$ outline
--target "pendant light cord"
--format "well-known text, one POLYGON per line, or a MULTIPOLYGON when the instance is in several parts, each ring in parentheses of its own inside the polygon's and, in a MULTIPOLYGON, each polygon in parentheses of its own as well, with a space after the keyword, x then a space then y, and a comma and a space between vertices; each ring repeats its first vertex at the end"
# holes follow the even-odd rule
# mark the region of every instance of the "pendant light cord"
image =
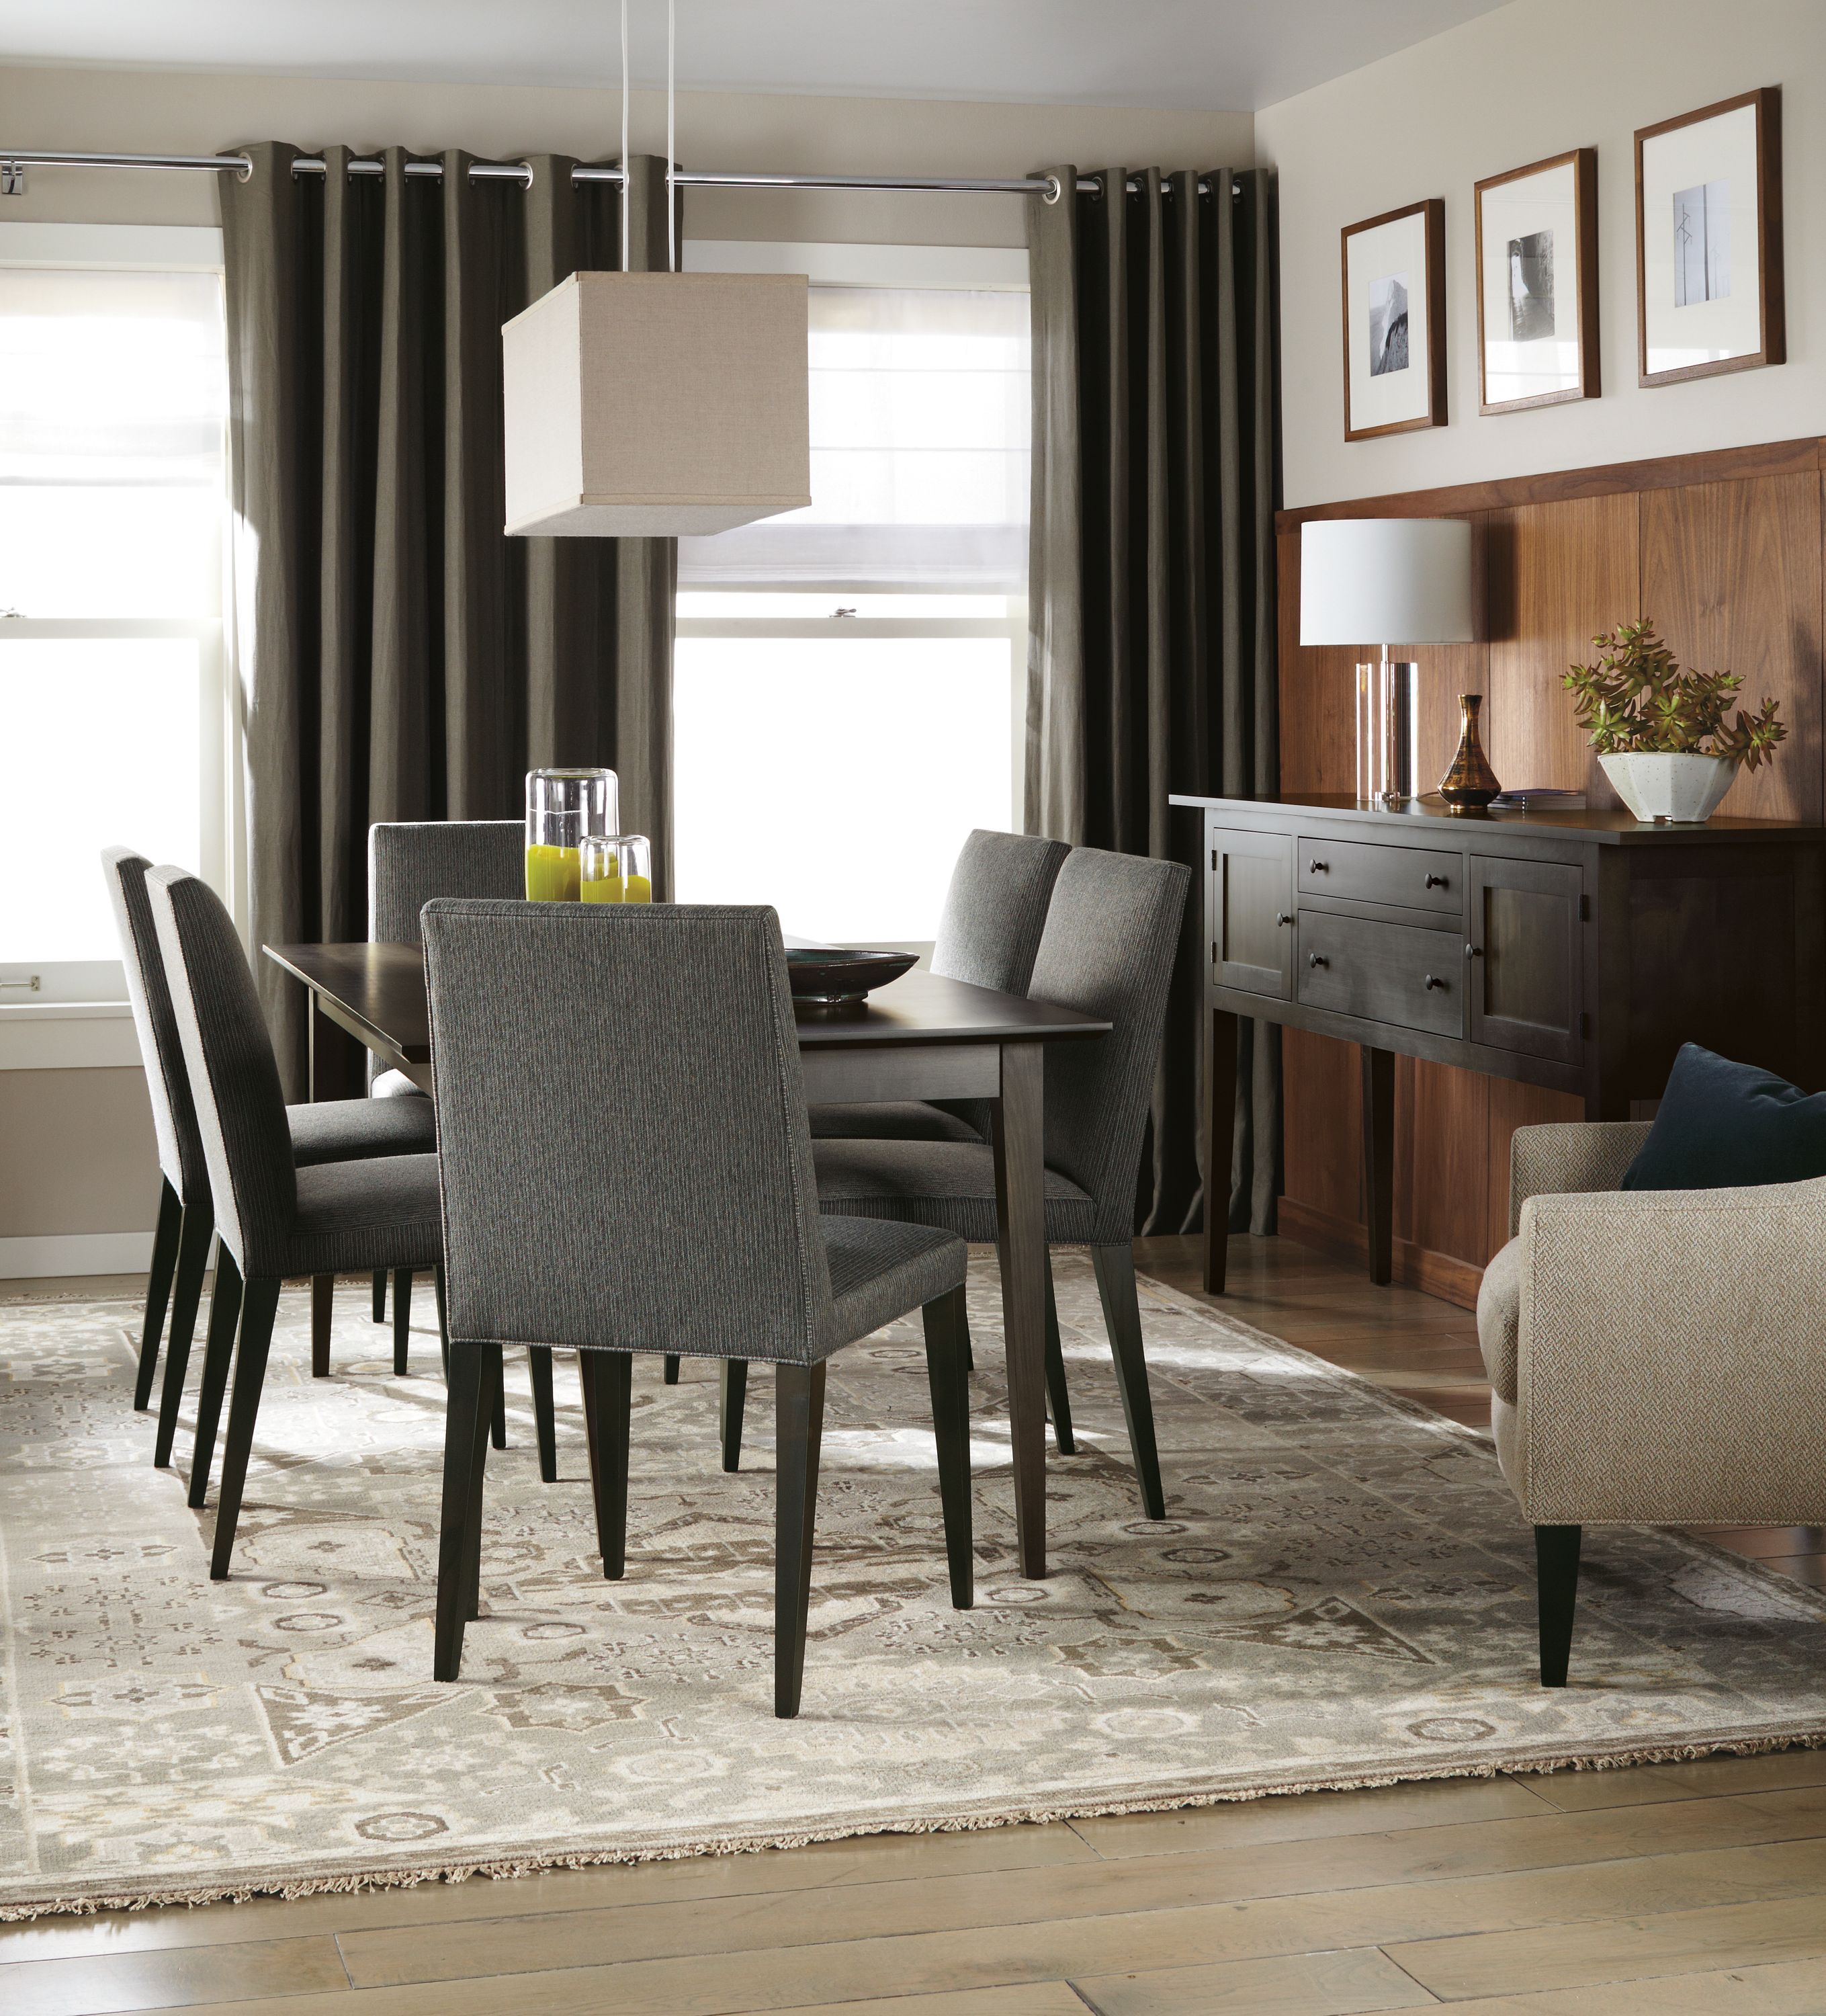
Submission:
POLYGON ((628 0, 620 0, 620 50, 621 86, 620 160, 622 172, 620 204, 621 270, 625 273, 630 268, 630 210, 631 183, 629 164, 630 93, 628 18, 628 0))
POLYGON ((676 223, 676 204, 674 178, 675 163, 675 0, 667 0, 667 203, 668 233, 668 272, 676 272, 678 269, 676 223))

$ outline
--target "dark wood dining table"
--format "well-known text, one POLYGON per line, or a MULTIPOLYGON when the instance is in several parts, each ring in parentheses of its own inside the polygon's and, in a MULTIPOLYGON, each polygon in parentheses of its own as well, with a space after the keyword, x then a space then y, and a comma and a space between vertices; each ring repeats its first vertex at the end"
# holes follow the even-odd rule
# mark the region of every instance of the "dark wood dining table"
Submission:
MULTIPOLYGON (((1048 1043, 1105 1035, 1109 1023, 1067 1008, 941 978, 921 969, 875 992, 863 1005, 837 1011, 800 1009, 797 1026, 806 1097, 811 1104, 932 1100, 984 1100, 990 1102, 1018 1553, 1023 1575, 1038 1579, 1046 1575, 1044 1362, 1047 1255, 1044 1223, 1044 1060, 1048 1043)), ((312 1096, 318 1013, 428 1092, 432 1090, 429 1017, 422 948, 405 944, 357 943, 264 945, 264 953, 309 990, 312 1096)))

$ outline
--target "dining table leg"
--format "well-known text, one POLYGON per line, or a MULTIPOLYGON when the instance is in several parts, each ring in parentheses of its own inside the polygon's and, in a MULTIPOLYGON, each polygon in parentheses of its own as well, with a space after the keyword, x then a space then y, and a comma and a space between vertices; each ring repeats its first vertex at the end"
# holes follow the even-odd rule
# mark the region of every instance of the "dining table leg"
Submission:
POLYGON ((1001 1097, 992 1103, 994 1165, 1018 1547, 1021 1574, 1031 1580, 1046 1577, 1044 1473, 1045 1427, 1044 1379, 1048 1258, 1044 1225, 1044 1055, 1040 1042, 1005 1043, 1001 1049, 1001 1097))

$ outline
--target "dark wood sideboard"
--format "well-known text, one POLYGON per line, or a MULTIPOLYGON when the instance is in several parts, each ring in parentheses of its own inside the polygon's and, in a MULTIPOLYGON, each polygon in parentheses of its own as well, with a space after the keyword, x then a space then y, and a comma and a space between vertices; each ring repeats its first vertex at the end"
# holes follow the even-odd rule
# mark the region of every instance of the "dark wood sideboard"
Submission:
MULTIPOLYGON (((1227 1167, 1234 1129, 1237 1017, 1246 1015, 1362 1046, 1364 1186, 1371 1280, 1391 1280, 1394 1059, 1404 1054, 1581 1095, 1589 1118, 1629 1118, 1634 1102, 1659 1099, 1678 1046, 1688 1040, 1776 1071, 1811 1091, 1826 1086, 1826 827, 1717 817, 1704 826, 1644 826, 1620 812, 1450 814, 1436 797, 1384 811, 1335 794, 1273 801, 1174 797, 1203 878, 1207 1006, 1206 1168, 1227 1167)), ((1224 1287, 1227 1234, 1224 1212, 1206 1210, 1206 1287, 1224 1287)))

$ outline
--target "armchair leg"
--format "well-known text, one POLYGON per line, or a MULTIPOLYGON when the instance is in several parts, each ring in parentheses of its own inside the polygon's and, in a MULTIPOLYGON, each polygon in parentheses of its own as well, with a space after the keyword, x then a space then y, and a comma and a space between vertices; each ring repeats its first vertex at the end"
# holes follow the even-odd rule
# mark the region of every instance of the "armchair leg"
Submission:
POLYGON ((973 1560, 972 1549, 972 1482, 969 1455, 968 1373, 964 1355, 968 1332, 963 1290, 960 1287, 924 1305, 922 1310, 951 1600, 954 1609, 968 1610, 973 1606, 973 1560))
POLYGON ((628 1487, 632 1359, 629 1353, 603 1349, 585 1349, 578 1353, 585 1411, 593 1499, 605 1579, 618 1580, 624 1575, 628 1487))
POLYGON ((213 1208, 207 1201, 187 1205, 183 1211, 176 1262, 171 1316, 155 1439, 154 1466, 162 1468, 169 1466, 203 1282, 214 1233, 213 1208))
POLYGON ((728 1474, 739 1470, 744 1417, 748 1363, 742 1360, 725 1359, 721 1366, 719 1413, 722 1469, 728 1474))
POLYGON ((549 1483, 557 1480, 552 1358, 549 1347, 529 1347, 528 1356, 541 1481, 549 1483))
POLYGON ((809 1607, 809 1589, 826 1372, 822 1361, 811 1366, 778 1363, 775 1367, 777 1479, 776 1491, 775 1715, 782 1719, 796 1716, 800 1704, 809 1607))
POLYGON ((259 1277, 244 1283, 235 1372, 210 1571, 210 1580, 227 1579, 252 1447, 263 1381, 281 1283, 277 1277, 259 1277))
POLYGON ((1145 1517, 1156 1521, 1164 1518, 1164 1502, 1145 1362, 1131 1245, 1125 1243, 1094 1247, 1093 1258, 1130 1440, 1142 1496, 1145 1517))
POLYGON ((161 1337, 178 1254, 182 1215, 182 1204, 170 1181, 163 1179, 149 1275, 142 1341, 135 1382, 134 1406, 136 1411, 144 1411, 149 1406, 161 1337))
POLYGON ((227 1387, 243 1294, 242 1279, 237 1265, 225 1246, 219 1246, 217 1253, 203 1372, 199 1386, 192 1470, 186 1503, 195 1509, 205 1505, 221 1417, 221 1404, 227 1387))
POLYGON ((434 1679, 451 1682, 458 1676, 464 1631, 472 1607, 469 1586, 470 1561, 477 1557, 491 1376, 498 1362, 498 1348, 461 1345, 452 1352, 448 1402, 434 1643, 434 1679))
POLYGON ((1547 1688, 1566 1685, 1574 1622, 1583 1529, 1578 1525, 1536 1525, 1534 1530, 1537 1557, 1540 1683, 1547 1688))
POLYGON ((372 1320, 377 1324, 385 1321, 386 1312, 387 1272, 385 1269, 376 1269, 372 1271, 372 1320))
POLYGON ((393 1359, 394 1376, 404 1376, 408 1370, 411 1303, 414 1276, 411 1270, 402 1269, 394 1271, 394 1283, 393 1359))
POLYGON ((1077 1453, 1072 1425, 1069 1403, 1049 1248, 1047 1255, 1045 1381, 1049 1409, 1052 1417, 1057 1448, 1062 1456, 1077 1453))

